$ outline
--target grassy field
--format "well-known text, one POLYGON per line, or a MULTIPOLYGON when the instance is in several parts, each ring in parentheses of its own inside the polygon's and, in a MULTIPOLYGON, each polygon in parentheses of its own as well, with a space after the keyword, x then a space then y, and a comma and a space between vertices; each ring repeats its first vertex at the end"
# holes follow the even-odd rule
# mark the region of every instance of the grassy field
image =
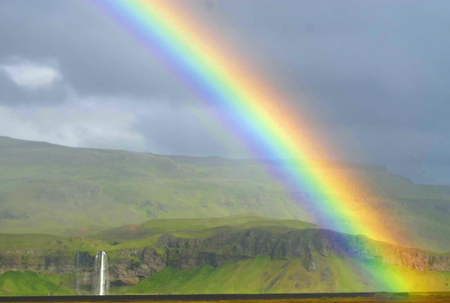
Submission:
POLYGON ((50 295, 54 296, 59 295, 77 295, 74 291, 66 286, 64 282, 70 282, 58 275, 39 275, 33 272, 16 272, 10 271, 0 275, 0 296, 45 296, 50 295))

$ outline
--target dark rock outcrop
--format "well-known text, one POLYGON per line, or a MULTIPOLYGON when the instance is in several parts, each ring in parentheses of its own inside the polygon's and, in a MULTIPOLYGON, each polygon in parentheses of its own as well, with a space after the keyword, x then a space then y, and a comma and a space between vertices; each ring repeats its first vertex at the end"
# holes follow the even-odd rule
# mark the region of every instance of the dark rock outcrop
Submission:
POLYGON ((9 251, 4 251, 0 252, 0 274, 10 270, 17 271, 33 271, 39 273, 58 274, 62 273, 75 272, 74 257, 68 255, 61 251, 30 250, 26 250, 22 251, 18 250, 13 250, 9 251))
POLYGON ((206 264, 214 266, 219 266, 227 261, 235 261, 262 255, 269 255, 273 259, 279 259, 300 258, 305 268, 311 272, 318 268, 318 260, 315 256, 325 257, 330 253, 366 260, 377 260, 389 264, 401 266, 420 271, 431 270, 450 271, 450 256, 401 247, 385 243, 377 242, 364 237, 343 234, 327 230, 313 229, 297 230, 282 234, 274 233, 268 230, 260 229, 251 229, 246 232, 220 235, 214 237, 201 239, 185 239, 167 235, 161 236, 158 241, 158 245, 166 249, 168 266, 183 269, 191 269, 206 264))
POLYGON ((141 280, 156 273, 161 270, 166 266, 166 258, 164 255, 160 254, 154 249, 150 247, 146 247, 143 249, 126 249, 115 251, 116 256, 110 260, 110 277, 112 285, 133 285, 137 283, 141 280))

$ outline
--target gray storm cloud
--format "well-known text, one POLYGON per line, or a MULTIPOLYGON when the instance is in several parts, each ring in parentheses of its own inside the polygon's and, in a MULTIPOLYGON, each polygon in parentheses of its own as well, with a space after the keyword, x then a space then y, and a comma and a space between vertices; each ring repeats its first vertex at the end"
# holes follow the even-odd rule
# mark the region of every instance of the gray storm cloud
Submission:
MULTIPOLYGON (((193 2, 183 6, 197 21, 229 43, 238 56, 272 80, 274 85, 298 101, 298 109, 310 111, 318 132, 337 149, 333 152, 339 160, 350 160, 388 165, 395 172, 403 174, 417 182, 436 183, 450 183, 450 164, 447 156, 450 151, 449 89, 450 41, 447 37, 450 30, 450 1, 394 0, 390 1, 260 0, 237 1, 209 0, 193 2)), ((74 146, 113 148, 172 154, 247 156, 231 135, 207 113, 212 109, 205 107, 144 47, 110 18, 88 2, 49 0, 38 1, 6 0, 0 2, 0 128, 0 135, 47 141, 74 146)))

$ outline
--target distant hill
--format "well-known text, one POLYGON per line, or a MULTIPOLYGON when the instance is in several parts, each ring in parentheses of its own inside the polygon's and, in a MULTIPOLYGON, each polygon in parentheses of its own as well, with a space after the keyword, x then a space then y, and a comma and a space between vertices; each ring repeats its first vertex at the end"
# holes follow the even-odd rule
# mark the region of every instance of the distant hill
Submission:
MULTIPOLYGON (((298 192, 287 192, 265 171, 266 165, 277 165, 271 161, 237 160, 214 157, 162 156, 154 154, 84 148, 72 148, 41 142, 36 142, 0 137, 0 233, 42 233, 60 235, 78 235, 131 224, 139 224, 152 219, 220 217, 248 213, 253 213, 277 219, 292 219, 308 221, 308 214, 299 207, 298 192)), ((448 221, 450 214, 450 186, 417 185, 403 177, 391 174, 385 167, 351 163, 327 162, 328 168, 342 171, 351 170, 356 179, 348 181, 373 188, 373 192, 366 194, 366 203, 372 203, 377 207, 389 210, 399 223, 411 231, 420 247, 436 251, 450 251, 450 225, 448 221)))
MULTIPOLYGON (((267 159, 230 159, 218 156, 209 156, 201 157, 189 156, 167 155, 169 156, 164 156, 173 160, 177 163, 184 164, 188 164, 203 167, 236 167, 252 165, 257 165, 278 166, 287 165, 279 161, 267 159)), ((317 160, 316 163, 320 163, 322 167, 338 168, 349 169, 360 169, 378 171, 387 171, 387 167, 379 165, 363 164, 359 163, 355 163, 336 161, 321 161, 317 160)))

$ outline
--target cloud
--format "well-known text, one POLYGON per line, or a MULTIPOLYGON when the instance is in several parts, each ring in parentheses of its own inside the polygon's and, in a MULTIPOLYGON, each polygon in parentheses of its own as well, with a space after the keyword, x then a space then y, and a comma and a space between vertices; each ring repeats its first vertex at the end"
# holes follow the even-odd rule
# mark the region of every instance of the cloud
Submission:
POLYGON ((6 106, 0 106, 0 135, 29 140, 45 141, 53 143, 75 147, 91 147, 113 149, 122 149, 144 151, 146 140, 144 136, 132 129, 136 113, 125 106, 124 102, 111 101, 109 106, 96 99, 74 99, 57 106, 25 106, 12 109, 6 106))
MULTIPOLYGON (((445 160, 450 152, 450 122, 447 117, 450 110, 450 72, 450 40, 445 38, 450 30, 450 2, 446 0, 429 2, 417 0, 394 1, 260 0, 236 1, 221 0, 192 2, 174 0, 174 5, 182 4, 185 13, 191 15, 234 55, 245 61, 256 70, 255 76, 269 79, 268 83, 295 100, 302 115, 311 120, 307 125, 330 143, 337 160, 355 160, 387 165, 417 181, 450 182, 450 167, 445 160), (420 167, 427 167, 426 178, 420 167)), ((89 1, 71 1, 49 0, 42 2, 17 0, 0 2, 0 109, 0 134, 29 139, 36 139, 75 146, 107 147, 163 153, 200 155, 211 154, 237 156, 242 155, 230 132, 217 122, 210 122, 209 109, 200 105, 190 106, 193 96, 167 68, 134 35, 117 25, 108 15, 94 7, 89 1), (25 66, 26 72, 19 71, 18 66, 25 66)))
POLYGON ((0 59, 18 56, 33 61, 39 61, 43 58, 53 58, 57 60, 60 73, 64 75, 64 79, 80 95, 86 96, 97 95, 124 95, 155 100, 171 99, 175 102, 183 102, 183 97, 188 94, 188 90, 156 59, 147 48, 138 43, 133 35, 124 31, 114 23, 108 15, 101 12, 89 1, 69 1, 49 0, 43 3, 18 0, 16 1, 0 1, 0 35, 2 43, 0 50, 0 59))
POLYGON ((18 106, 36 104, 40 104, 44 106, 51 104, 60 104, 73 97, 76 93, 72 86, 66 82, 58 67, 57 59, 30 59, 16 56, 12 58, 4 59, 0 66, 0 104, 12 106, 18 106))
POLYGON ((0 136, 7 136, 21 139, 42 141, 74 147, 83 147, 115 149, 162 154, 189 155, 219 155, 235 158, 245 158, 249 157, 247 150, 234 134, 230 133, 221 122, 217 121, 212 108, 207 108, 193 104, 182 105, 153 100, 148 102, 127 97, 113 97, 109 96, 83 97, 73 92, 70 96, 66 96, 63 103, 43 105, 39 103, 18 105, 13 107, 0 104, 0 136))
POLYGON ((49 66, 45 66, 32 63, 30 62, 22 61, 17 63, 13 64, 0 65, 0 67, 3 71, 7 73, 8 77, 18 85, 28 89, 37 89, 49 86, 59 79, 61 78, 60 74, 58 70, 49 66))

